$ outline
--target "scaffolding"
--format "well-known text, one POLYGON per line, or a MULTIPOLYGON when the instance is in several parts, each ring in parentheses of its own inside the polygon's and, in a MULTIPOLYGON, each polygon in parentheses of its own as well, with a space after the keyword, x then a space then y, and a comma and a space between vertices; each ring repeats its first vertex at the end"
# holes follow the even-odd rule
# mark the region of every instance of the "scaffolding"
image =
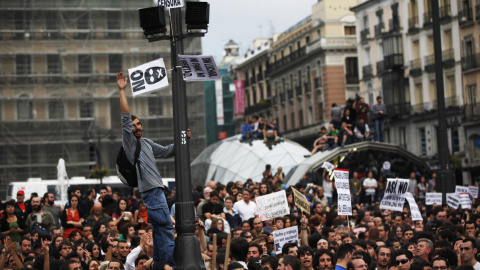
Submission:
MULTIPOLYGON (((148 43, 143 36, 142 30, 139 26, 138 8, 152 6, 151 0, 132 1, 88 0, 20 0, 14 1, 0 0, 0 133, 2 137, 0 144, 0 194, 5 194, 7 182, 26 180, 35 176, 48 179, 56 178, 56 167, 59 158, 65 158, 68 175, 90 177, 93 168, 101 164, 109 169, 111 173, 115 172, 115 158, 121 143, 120 105, 115 78, 118 71, 127 73, 127 69, 163 56, 167 69, 170 65, 170 48, 167 42, 148 43)), ((170 87, 135 99, 129 98, 130 109, 143 120, 146 136, 163 145, 173 143, 173 112, 170 87)), ((190 127, 195 135, 190 144, 192 161, 205 147, 205 124, 203 83, 187 83, 190 127)), ((174 177, 174 159, 158 160, 160 172, 164 177, 174 177)), ((185 51, 189 54, 201 54, 201 45, 199 37, 185 41, 185 51)))

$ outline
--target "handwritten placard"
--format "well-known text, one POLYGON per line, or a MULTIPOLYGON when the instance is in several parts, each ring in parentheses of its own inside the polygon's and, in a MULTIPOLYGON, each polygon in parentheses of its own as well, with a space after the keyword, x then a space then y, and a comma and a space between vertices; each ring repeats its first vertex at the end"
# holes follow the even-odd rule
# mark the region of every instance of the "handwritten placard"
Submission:
POLYGON ((426 195, 426 199, 425 204, 428 205, 434 205, 434 204, 438 205, 442 205, 442 193, 427 192, 426 195))
POLYGON ((299 241, 298 236, 298 228, 299 227, 296 226, 292 227, 279 230, 273 232, 275 251, 276 254, 281 254, 283 246, 287 243, 295 243, 298 245, 299 241))
POLYGON ((286 195, 285 190, 281 190, 281 191, 262 196, 256 198, 257 210, 260 219, 263 221, 277 217, 282 216, 289 215, 290 213, 289 209, 286 195))
POLYGON ((310 214, 310 204, 306 198, 305 195, 300 192, 294 188, 292 188, 292 189, 294 193, 294 201, 296 206, 302 210, 300 211, 310 214))

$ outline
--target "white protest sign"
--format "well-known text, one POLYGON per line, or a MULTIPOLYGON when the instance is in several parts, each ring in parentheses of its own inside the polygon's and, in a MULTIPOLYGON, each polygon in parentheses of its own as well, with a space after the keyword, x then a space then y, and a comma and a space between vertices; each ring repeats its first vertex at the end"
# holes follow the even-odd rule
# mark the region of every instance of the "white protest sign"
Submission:
POLYGON ((349 185, 349 170, 345 169, 335 169, 334 172, 335 185, 337 190, 338 196, 338 215, 352 215, 351 195, 349 185))
POLYGON ((457 193, 447 193, 446 195, 447 205, 455 209, 457 209, 460 203, 460 199, 457 193))
POLYGON ((282 216, 288 215, 290 214, 286 195, 285 190, 281 190, 281 191, 262 196, 256 198, 257 211, 260 219, 263 221, 277 217, 282 216))
POLYGON ((164 62, 162 58, 141 65, 134 68, 128 69, 129 75, 133 96, 133 97, 152 91, 169 86, 168 80, 167 76, 164 62))
POLYGON ((442 193, 427 192, 426 195, 426 199, 425 204, 428 205, 434 205, 434 204, 438 205, 442 205, 442 193))
POLYGON ((423 220, 421 213, 415 200, 415 199, 411 193, 407 192, 405 195, 405 197, 408 202, 410 206, 411 213, 411 217, 413 221, 419 220, 423 220))
POLYGON ((459 193, 460 203, 462 207, 462 209, 471 209, 471 201, 468 193, 459 193))
POLYGON ((461 186, 457 185, 456 188, 455 192, 458 194, 463 193, 467 193, 469 192, 469 188, 464 186, 461 186))
POLYGON ((281 254, 283 246, 287 243, 295 243, 298 245, 299 241, 298 236, 298 228, 299 227, 296 226, 292 227, 275 231, 271 232, 273 233, 275 249, 276 254, 281 254))
POLYGON ((334 170, 334 166, 333 164, 326 161, 322 164, 321 168, 326 168, 329 173, 331 171, 334 170))
POLYGON ((384 197, 381 202, 380 209, 384 209, 402 212, 405 199, 404 195, 408 188, 409 184, 409 180, 405 179, 392 179, 387 179, 387 184, 384 197))
POLYGON ((221 79, 221 77, 214 60, 213 56, 189 55, 179 55, 179 60, 181 64, 183 73, 183 77, 185 81, 203 81, 216 80, 221 79))
POLYGON ((468 187, 468 192, 472 197, 473 199, 477 199, 478 195, 479 188, 478 186, 474 186, 472 185, 468 187))
POLYGON ((165 9, 175 8, 182 7, 184 6, 183 1, 184 0, 153 0, 154 5, 163 7, 165 9))

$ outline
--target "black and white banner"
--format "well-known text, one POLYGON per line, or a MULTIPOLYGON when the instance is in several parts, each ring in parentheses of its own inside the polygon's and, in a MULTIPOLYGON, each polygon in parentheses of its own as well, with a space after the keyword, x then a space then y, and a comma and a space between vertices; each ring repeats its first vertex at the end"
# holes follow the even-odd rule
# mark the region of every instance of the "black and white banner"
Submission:
POLYGON ((335 185, 337 190, 338 196, 338 215, 352 215, 351 195, 349 185, 349 169, 334 169, 334 175, 335 185))
POLYGON ((458 207, 460 204, 460 199, 458 193, 447 193, 446 196, 447 205, 455 209, 458 209, 458 207))
POLYGON ((428 205, 434 205, 434 204, 438 205, 442 205, 442 193, 427 192, 426 195, 426 199, 425 204, 428 205))
POLYGON ((179 55, 179 60, 182 67, 184 81, 204 81, 217 80, 221 79, 221 77, 214 60, 213 56, 185 55, 179 55))
POLYGON ((415 199, 411 193, 407 192, 406 194, 405 192, 405 197, 408 202, 410 206, 411 213, 411 217, 413 221, 419 220, 423 220, 421 213, 415 200, 415 199))
POLYGON ((405 201, 405 197, 404 195, 408 189, 409 183, 409 179, 392 179, 387 179, 387 184, 384 197, 381 202, 380 209, 384 209, 396 211, 402 212, 405 201))
POLYGON ((169 85, 164 62, 162 58, 158 59, 133 68, 128 69, 129 75, 133 96, 133 97, 162 88, 170 86, 169 85))
POLYGON ((183 0, 153 0, 154 5, 163 7, 165 9, 176 8, 183 7, 184 5, 183 0))

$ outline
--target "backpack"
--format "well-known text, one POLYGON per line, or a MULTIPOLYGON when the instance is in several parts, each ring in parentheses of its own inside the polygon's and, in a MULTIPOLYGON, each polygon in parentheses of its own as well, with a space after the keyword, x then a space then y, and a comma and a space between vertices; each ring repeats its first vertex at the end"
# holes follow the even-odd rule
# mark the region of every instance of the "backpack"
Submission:
MULTIPOLYGON (((139 164, 139 160, 138 160, 141 148, 141 144, 139 139, 137 137, 136 149, 134 159, 134 164, 131 164, 127 158, 123 146, 121 147, 117 156, 116 164, 117 174, 120 180, 126 185, 133 187, 138 187, 138 182, 136 170, 137 170, 136 166, 139 164)), ((141 176, 141 170, 140 172, 140 178, 141 176)))

